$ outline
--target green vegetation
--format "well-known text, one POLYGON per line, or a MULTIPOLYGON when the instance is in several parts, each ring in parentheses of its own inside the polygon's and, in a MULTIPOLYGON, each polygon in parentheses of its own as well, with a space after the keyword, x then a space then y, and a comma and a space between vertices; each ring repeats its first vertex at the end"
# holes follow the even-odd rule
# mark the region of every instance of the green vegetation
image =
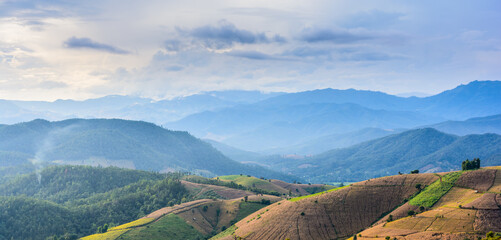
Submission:
POLYGON ((209 239, 211 240, 215 240, 223 238, 227 236, 233 235, 233 234, 238 228, 234 225, 232 225, 232 226, 221 232, 215 236, 213 236, 213 237, 209 239))
POLYGON ((155 218, 142 218, 137 220, 115 227, 114 227, 108 230, 110 231, 114 231, 119 230, 136 227, 145 225, 155 220, 155 218))
POLYGON ((0 185, 0 195, 5 196, 24 195, 40 199, 49 200, 58 203, 65 203, 79 199, 87 198, 94 194, 102 193, 134 183, 143 180, 159 180, 164 179, 167 175, 150 172, 117 168, 116 167, 100 168, 85 166, 52 166, 44 169, 39 173, 41 181, 39 184, 37 174, 33 173, 19 176, 11 180, 6 184, 0 185))
POLYGON ((142 239, 155 240, 166 239, 166 236, 173 240, 179 239, 180 240, 187 240, 206 239, 206 237, 200 233, 192 226, 188 224, 181 218, 174 214, 170 214, 161 218, 157 221, 147 225, 147 226, 132 229, 118 238, 120 240, 135 240, 142 239))
POLYGON ((232 225, 237 222, 241 220, 251 214, 270 204, 264 204, 260 202, 247 202, 243 201, 245 202, 241 202, 239 206, 239 210, 235 218, 231 223, 232 225))
POLYGON ((453 187, 457 179, 461 176, 462 172, 452 172, 445 175, 438 180, 437 180, 423 190, 417 195, 409 201, 409 204, 415 206, 421 206, 425 207, 430 208, 443 196, 453 187))
POLYGON ((256 193, 262 194, 266 194, 278 196, 283 195, 277 191, 281 190, 281 188, 266 180, 253 177, 249 175, 245 176, 246 175, 228 175, 224 176, 221 176, 217 178, 224 182, 232 182, 238 185, 245 187, 245 189, 256 193))
POLYGON ((302 196, 294 198, 289 199, 289 201, 295 202, 300 200, 305 199, 312 197, 317 196, 330 192, 335 191, 348 187, 349 186, 344 186, 342 187, 334 188, 326 191, 313 194, 309 195, 302 196))
POLYGON ((478 158, 474 158, 474 160, 470 161, 468 159, 462 162, 462 170, 475 170, 480 168, 480 159, 478 158))
POLYGON ((82 166, 61 166, 49 168, 41 172, 43 181, 39 185, 35 174, 24 175, 0 185, 3 194, 11 195, 0 197, 0 239, 42 239, 53 236, 62 236, 68 233, 83 236, 95 233, 106 224, 114 226, 135 220, 163 207, 181 203, 182 199, 189 200, 193 199, 179 181, 181 175, 176 173, 167 175, 114 168, 97 168, 82 166))
POLYGON ((126 229, 121 229, 123 230, 110 231, 108 232, 95 234, 81 238, 81 240, 115 240, 116 238, 130 230, 126 229))
POLYGON ((131 168, 155 171, 167 169, 173 169, 181 171, 188 171, 209 176, 242 173, 263 176, 291 181, 296 178, 257 166, 249 166, 230 159, 219 152, 208 143, 194 137, 187 132, 179 131, 171 131, 151 123, 116 119, 72 119, 55 122, 37 119, 33 121, 0 127, 0 158, 7 161, 0 161, 0 167, 6 167, 30 164, 29 160, 34 159, 48 163, 56 161, 68 164, 76 163, 81 164, 100 164, 105 166, 111 164, 131 168))

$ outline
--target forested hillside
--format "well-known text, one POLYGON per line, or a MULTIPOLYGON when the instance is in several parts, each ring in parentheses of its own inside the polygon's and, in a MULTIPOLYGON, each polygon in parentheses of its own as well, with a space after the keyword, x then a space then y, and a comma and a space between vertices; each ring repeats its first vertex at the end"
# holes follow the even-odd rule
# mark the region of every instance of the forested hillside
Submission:
POLYGON ((42 177, 39 184, 36 172, 18 177, 0 185, 0 224, 0 238, 11 239, 43 239, 53 235, 74 234, 79 236, 91 234, 105 224, 111 225, 123 223, 137 218, 163 207, 178 204, 190 198, 190 194, 181 184, 179 174, 161 174, 114 168, 98 168, 82 166, 60 166, 43 169, 40 173, 42 177))
POLYGON ((209 144, 196 138, 185 132, 168 130, 150 123, 115 119, 71 119, 58 122, 51 122, 43 120, 36 120, 29 122, 12 125, 5 125, 0 127, 0 167, 13 166, 32 163, 36 165, 53 164, 61 164, 115 166, 137 169, 158 171, 163 172, 179 170, 192 172, 210 176, 232 174, 247 174, 285 180, 291 180, 295 178, 259 167, 246 165, 233 161, 222 154, 209 144))
POLYGON ((465 159, 481 158, 483 166, 501 165, 501 135, 490 134, 458 136, 444 133, 431 128, 412 130, 365 142, 348 148, 336 149, 317 155, 301 159, 279 158, 270 158, 266 162, 271 168, 296 174, 311 182, 338 181, 355 181, 394 174, 399 172, 406 173, 416 169, 422 172, 437 172, 461 169, 457 163, 458 159, 465 159))

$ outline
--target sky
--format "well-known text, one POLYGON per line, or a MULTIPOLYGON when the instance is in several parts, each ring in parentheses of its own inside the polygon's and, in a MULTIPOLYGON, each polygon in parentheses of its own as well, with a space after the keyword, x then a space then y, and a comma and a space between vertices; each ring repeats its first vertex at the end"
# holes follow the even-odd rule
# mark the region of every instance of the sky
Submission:
POLYGON ((262 1, 217 0, 213 1, 173 1, 89 0, 83 1, 61 0, 0 0, 0 99, 36 100, 81 99, 94 98, 112 94, 140 96, 161 99, 187 95, 203 91, 240 89, 249 90, 292 92, 324 88, 376 90, 394 94, 413 92, 433 94, 476 80, 501 80, 501 2, 496 0, 488 1, 344 1, 324 0, 294 1, 290 0, 262 1))

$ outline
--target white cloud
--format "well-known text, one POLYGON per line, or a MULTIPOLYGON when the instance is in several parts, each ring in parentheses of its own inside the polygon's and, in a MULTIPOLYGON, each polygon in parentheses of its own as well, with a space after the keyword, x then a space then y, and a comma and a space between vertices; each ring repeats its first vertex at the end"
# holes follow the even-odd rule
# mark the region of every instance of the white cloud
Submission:
POLYGON ((432 2, 366 1, 263 1, 166 1, 156 0, 147 2, 110 0, 106 1, 21 1, 0 1, 0 98, 46 99, 65 98, 85 98, 111 94, 133 94, 159 98, 208 90, 241 88, 248 89, 295 91, 322 87, 371 89, 392 92, 435 92, 476 79, 499 79, 501 64, 498 60, 501 32, 492 22, 500 22, 499 5, 494 1, 471 4, 460 4, 455 1, 432 2), (463 18, 466 11, 469 18, 463 18))

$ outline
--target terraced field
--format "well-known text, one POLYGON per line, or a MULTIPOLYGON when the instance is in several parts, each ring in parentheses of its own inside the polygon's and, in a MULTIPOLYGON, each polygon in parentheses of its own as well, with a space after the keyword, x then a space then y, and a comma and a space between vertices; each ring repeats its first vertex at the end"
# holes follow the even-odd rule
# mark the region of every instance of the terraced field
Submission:
POLYGON ((394 220, 389 222, 383 221, 378 222, 370 228, 358 233, 357 239, 375 239, 388 236, 392 239, 474 239, 485 236, 487 231, 501 232, 501 192, 496 192, 496 185, 500 180, 499 170, 493 169, 482 169, 480 170, 464 172, 457 180, 452 188, 429 209, 412 208, 417 214, 410 216, 403 216, 397 214, 398 208, 392 212, 394 220))
POLYGON ((295 201, 283 200, 248 216, 236 224, 232 233, 227 235, 221 234, 212 239, 232 239, 240 237, 247 239, 326 239, 345 238, 367 227, 386 213, 403 203, 404 199, 408 198, 418 191, 415 187, 416 184, 428 185, 439 178, 433 174, 401 175, 368 180, 347 187, 306 198, 299 199, 295 201))
POLYGON ((240 198, 229 200, 220 200, 204 199, 198 200, 160 209, 138 220, 112 228, 108 232, 101 234, 95 234, 82 239, 89 240, 140 239, 165 239, 165 236, 169 236, 169 239, 204 239, 219 232, 223 231, 242 218, 267 205, 262 203, 263 199, 274 203, 282 199, 278 197, 266 195, 252 195, 247 197, 247 203, 244 198, 240 198))
MULTIPOLYGON (((84 239, 165 239, 166 235, 173 239, 202 239, 220 233, 210 239, 232 240, 237 239, 292 239, 351 239, 355 235, 360 239, 404 239, 408 240, 421 239, 449 239, 453 240, 476 239, 484 236, 489 231, 501 232, 501 168, 490 168, 472 171, 432 174, 412 174, 383 177, 352 184, 346 187, 331 189, 320 193, 283 200, 277 196, 255 195, 247 196, 247 203, 243 197, 230 200, 215 200, 203 199, 159 210, 137 221, 110 229, 108 233, 89 236, 84 239), (267 206, 259 203, 264 199, 275 203, 267 206)), ((273 183, 262 179, 252 179, 246 177, 247 184, 262 182, 273 183)), ((242 176, 229 176, 227 181, 235 181, 242 176)), ((244 191, 235 194, 248 194, 244 191)), ((193 188, 202 187, 195 184, 193 188)))
POLYGON ((288 183, 283 181, 271 179, 267 180, 245 175, 228 175, 226 176, 220 176, 219 179, 223 181, 231 181, 249 188, 256 188, 265 190, 270 192, 274 192, 285 195, 297 196, 301 196, 308 195, 314 193, 320 192, 334 188, 334 186, 322 184, 304 184, 288 183))

